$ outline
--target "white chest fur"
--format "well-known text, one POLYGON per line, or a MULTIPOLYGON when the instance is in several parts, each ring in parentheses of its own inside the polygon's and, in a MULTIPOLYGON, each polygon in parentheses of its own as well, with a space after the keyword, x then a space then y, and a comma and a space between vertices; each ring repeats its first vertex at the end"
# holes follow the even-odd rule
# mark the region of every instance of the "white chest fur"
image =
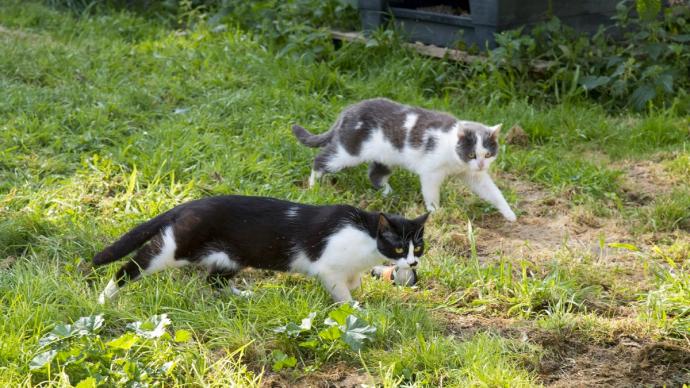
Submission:
POLYGON ((314 276, 321 275, 327 275, 350 278, 371 268, 383 260, 382 255, 378 252, 375 240, 365 232, 352 226, 346 226, 329 237, 321 256, 317 261, 312 261, 302 252, 297 252, 291 264, 291 271, 303 273, 314 276))

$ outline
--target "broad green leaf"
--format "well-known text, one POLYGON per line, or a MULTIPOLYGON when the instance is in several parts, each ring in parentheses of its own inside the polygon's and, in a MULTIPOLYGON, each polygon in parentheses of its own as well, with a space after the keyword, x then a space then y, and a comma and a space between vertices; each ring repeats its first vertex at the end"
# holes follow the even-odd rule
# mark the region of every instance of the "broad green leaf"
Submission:
POLYGON ((690 42, 690 34, 684 34, 680 35, 672 36, 671 39, 677 42, 683 43, 690 42))
POLYGON ((52 333, 59 337, 65 337, 70 336, 73 332, 72 325, 68 324, 57 324, 51 332, 52 333))
POLYGON ((160 369, 161 371, 167 374, 170 374, 174 368, 176 364, 174 361, 169 361, 165 363, 160 367, 160 369))
POLYGON ((606 84, 610 81, 610 77, 602 76, 597 77, 595 76, 586 76, 581 79, 581 83, 583 87, 587 90, 592 90, 598 87, 606 84))
POLYGON ((45 335, 40 339, 39 340, 39 346, 42 347, 57 341, 61 339, 62 338, 51 332, 45 335))
POLYGON ((379 45, 379 44, 378 40, 374 39, 368 39, 365 44, 365 48, 369 48, 378 47, 379 45))
POLYGON ((97 386, 97 382, 95 378, 93 377, 89 377, 80 381, 75 387, 76 388, 96 388, 97 386))
POLYGON ((328 317, 324 320, 324 324, 328 326, 339 326, 339 323, 332 318, 328 317))
POLYGON ((311 312, 306 318, 302 319, 302 321, 300 325, 300 328, 305 331, 310 330, 312 326, 312 322, 316 315, 316 313, 315 312, 311 312))
POLYGON ((175 334, 174 341, 179 343, 180 342, 185 342, 189 341, 192 337, 192 333, 188 330, 180 329, 175 332, 175 334))
POLYGON ((376 331, 375 327, 371 326, 365 321, 353 315, 351 315, 346 318, 345 330, 343 334, 343 340, 349 345, 351 349, 357 351, 361 349, 365 340, 373 340, 373 335, 376 331))
POLYGON ((354 309, 348 304, 343 304, 335 310, 332 311, 327 315, 335 321, 340 325, 344 325, 346 318, 354 312, 354 309))
POLYGON ((287 367, 293 367, 295 366, 297 361, 295 357, 294 356, 290 356, 283 361, 283 365, 287 367))
POLYGON ((661 87, 664 91, 668 93, 672 93, 673 91, 673 76, 669 74, 660 74, 656 80, 656 84, 661 87))
POLYGON ((645 84, 635 89, 630 98, 630 102, 635 108, 639 110, 643 108, 648 101, 652 100, 656 96, 656 92, 654 88, 647 84, 645 84))
POLYGON ((91 333, 95 333, 104 323, 103 315, 101 313, 100 315, 81 317, 75 322, 72 326, 73 333, 79 336, 87 335, 91 333))
POLYGON ((134 322, 127 325, 127 328, 132 329, 139 335, 145 338, 151 339, 154 338, 158 338, 166 334, 165 327, 171 323, 170 319, 167 318, 167 314, 163 314, 159 315, 155 315, 153 316, 143 323, 139 321, 134 322))
POLYGON ((278 327, 274 329, 274 332, 279 333, 284 333, 288 335, 290 337, 295 337, 299 335, 303 330, 301 327, 296 324, 290 321, 287 325, 278 327))
POLYGON ((341 337, 341 332, 338 326, 332 326, 319 332, 319 337, 325 340, 335 340, 341 337))
POLYGON ((57 354, 57 350, 53 349, 39 354, 31 360, 29 365, 31 370, 41 369, 46 365, 50 363, 57 354))
POLYGON ((273 350, 272 355, 274 362, 272 368, 274 372, 278 372, 285 367, 294 367, 297 361, 295 357, 288 355, 279 350, 273 350))
POLYGON ((134 333, 128 332, 119 337, 106 343, 107 346, 118 349, 124 350, 128 350, 138 341, 138 337, 134 333))
POLYGON ((650 43, 644 46, 644 50, 649 56, 652 60, 656 61, 663 52, 668 50, 668 48, 665 44, 657 43, 650 43))

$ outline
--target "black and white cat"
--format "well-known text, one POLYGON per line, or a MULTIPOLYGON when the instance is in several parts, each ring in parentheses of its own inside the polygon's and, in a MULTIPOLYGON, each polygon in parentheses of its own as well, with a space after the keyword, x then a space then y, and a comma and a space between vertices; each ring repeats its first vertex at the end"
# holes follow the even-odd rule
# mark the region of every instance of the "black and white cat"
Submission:
POLYGON ((315 159, 309 181, 310 187, 325 173, 331 173, 363 163, 369 163, 369 177, 373 185, 384 190, 384 195, 392 192, 388 180, 394 166, 401 166, 419 175, 426 208, 431 212, 439 208, 440 188, 446 176, 455 174, 460 175, 473 192, 496 207, 507 220, 515 222, 516 216, 488 174, 489 165, 495 160, 498 150, 498 136, 501 125, 489 127, 479 123, 459 120, 448 114, 400 104, 386 99, 379 98, 363 101, 348 107, 343 111, 329 131, 315 136, 299 125, 292 126, 293 132, 300 142, 311 147, 323 147, 315 159))
POLYGON ((178 206, 134 228, 94 257, 93 261, 96 266, 113 262, 140 248, 132 260, 123 265, 98 298, 100 304, 114 296, 126 282, 169 268, 198 263, 208 269, 210 281, 221 286, 245 267, 302 273, 319 278, 337 303, 351 300, 350 291, 360 286, 360 274, 387 259, 404 268, 415 267, 424 251, 423 232, 428 213, 414 220, 409 220, 399 216, 368 212, 348 205, 316 206, 300 204, 272 198, 240 196, 219 196, 188 202, 178 206))

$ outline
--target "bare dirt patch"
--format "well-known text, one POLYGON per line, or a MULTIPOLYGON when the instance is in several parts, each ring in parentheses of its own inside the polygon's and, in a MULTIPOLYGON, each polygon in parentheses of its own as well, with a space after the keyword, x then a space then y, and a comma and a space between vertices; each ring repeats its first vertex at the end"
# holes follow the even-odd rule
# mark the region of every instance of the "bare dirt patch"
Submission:
POLYGON ((583 208, 571 207, 567 198, 555 195, 536 184, 522 180, 510 174, 501 174, 499 179, 516 193, 519 199, 516 209, 520 212, 516 223, 506 222, 499 214, 492 212, 474 221, 478 252, 484 259, 494 259, 504 256, 519 257, 536 261, 552 260, 557 251, 564 248, 578 250, 612 262, 621 259, 629 259, 629 251, 602 250, 601 243, 624 242, 631 240, 630 234, 619 219, 597 217, 583 208))
MULTIPOLYGON (((510 223, 494 210, 480 215, 472 223, 476 234, 477 250, 481 260, 493 260, 505 257, 521 258, 537 263, 551 260, 562 250, 577 252, 579 257, 588 256, 600 263, 633 265, 636 269, 640 264, 639 255, 624 248, 611 248, 609 243, 628 243, 646 251, 663 241, 675 241, 679 232, 682 238, 689 238, 688 234, 681 231, 670 233, 643 233, 638 227, 638 220, 630 220, 614 209, 611 217, 596 216, 588 206, 574 206, 568 197, 568 193, 557 195, 542 186, 506 172, 497 172, 496 177, 502 186, 509 188, 516 194, 518 201, 514 208, 518 214, 518 222, 510 223)), ((628 211, 632 208, 642 208, 658 197, 665 195, 679 183, 679 179, 668 173, 660 161, 668 157, 660 156, 653 160, 628 160, 612 163, 604 155, 593 153, 585 155, 589 159, 596 159, 622 172, 621 179, 622 206, 628 211)), ((440 242, 444 248, 464 255, 471 251, 464 227, 459 227, 445 233, 440 242)), ((473 196, 461 183, 451 181, 448 189, 462 191, 468 196, 473 196)), ((464 225, 464 220, 449 218, 445 223, 464 225)))
POLYGON ((283 373, 276 373, 270 372, 264 375, 261 386, 275 388, 281 387, 312 388, 357 388, 363 385, 373 385, 374 382, 371 376, 353 367, 343 363, 339 363, 310 374, 297 377, 290 376, 289 372, 283 373))
POLYGON ((534 339, 547 351, 540 363, 538 371, 540 377, 546 385, 555 387, 592 386, 626 387, 637 386, 679 386, 690 380, 690 349, 672 343, 644 340, 640 341, 622 336, 610 344, 595 344, 580 342, 575 338, 566 338, 549 335, 534 339))
POLYGON ((627 200, 637 204, 644 205, 652 201, 653 199, 666 193, 678 183, 677 179, 670 174, 660 164, 647 160, 642 161, 624 161, 619 163, 615 166, 624 172, 624 178, 622 188, 627 200))
POLYGON ((602 341, 596 341, 586 338, 576 331, 555 332, 538 328, 530 321, 514 319, 456 315, 445 313, 446 331, 459 339, 468 339, 479 332, 489 332, 537 346, 542 350, 542 357, 534 364, 525 365, 534 371, 545 385, 554 387, 593 386, 621 387, 640 386, 679 386, 690 381, 690 348, 676 343, 655 341, 647 338, 641 339, 629 334, 619 333, 602 341))

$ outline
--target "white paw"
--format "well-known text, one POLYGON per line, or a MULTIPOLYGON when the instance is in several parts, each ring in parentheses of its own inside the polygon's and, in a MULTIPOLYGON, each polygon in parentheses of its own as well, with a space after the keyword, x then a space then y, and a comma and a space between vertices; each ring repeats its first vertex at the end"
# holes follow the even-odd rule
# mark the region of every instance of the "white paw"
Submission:
POLYGON ((234 287, 231 287, 231 290, 233 294, 241 297, 248 298, 252 297, 255 294, 251 291, 247 290, 241 290, 234 287))
POLYGON ((387 196, 392 193, 392 189, 389 183, 385 183, 382 192, 383 196, 387 196))
POLYGON ((113 299, 119 291, 119 287, 118 287, 116 282, 111 279, 104 290, 100 294, 97 301, 98 304, 102 305, 106 303, 106 301, 113 299))
POLYGON ((426 203, 426 209, 430 212, 434 212, 439 209, 438 205, 431 203, 426 203))
POLYGON ((514 222, 518 219, 517 218, 513 211, 509 209, 503 212, 502 213, 506 220, 511 221, 509 222, 514 222))

